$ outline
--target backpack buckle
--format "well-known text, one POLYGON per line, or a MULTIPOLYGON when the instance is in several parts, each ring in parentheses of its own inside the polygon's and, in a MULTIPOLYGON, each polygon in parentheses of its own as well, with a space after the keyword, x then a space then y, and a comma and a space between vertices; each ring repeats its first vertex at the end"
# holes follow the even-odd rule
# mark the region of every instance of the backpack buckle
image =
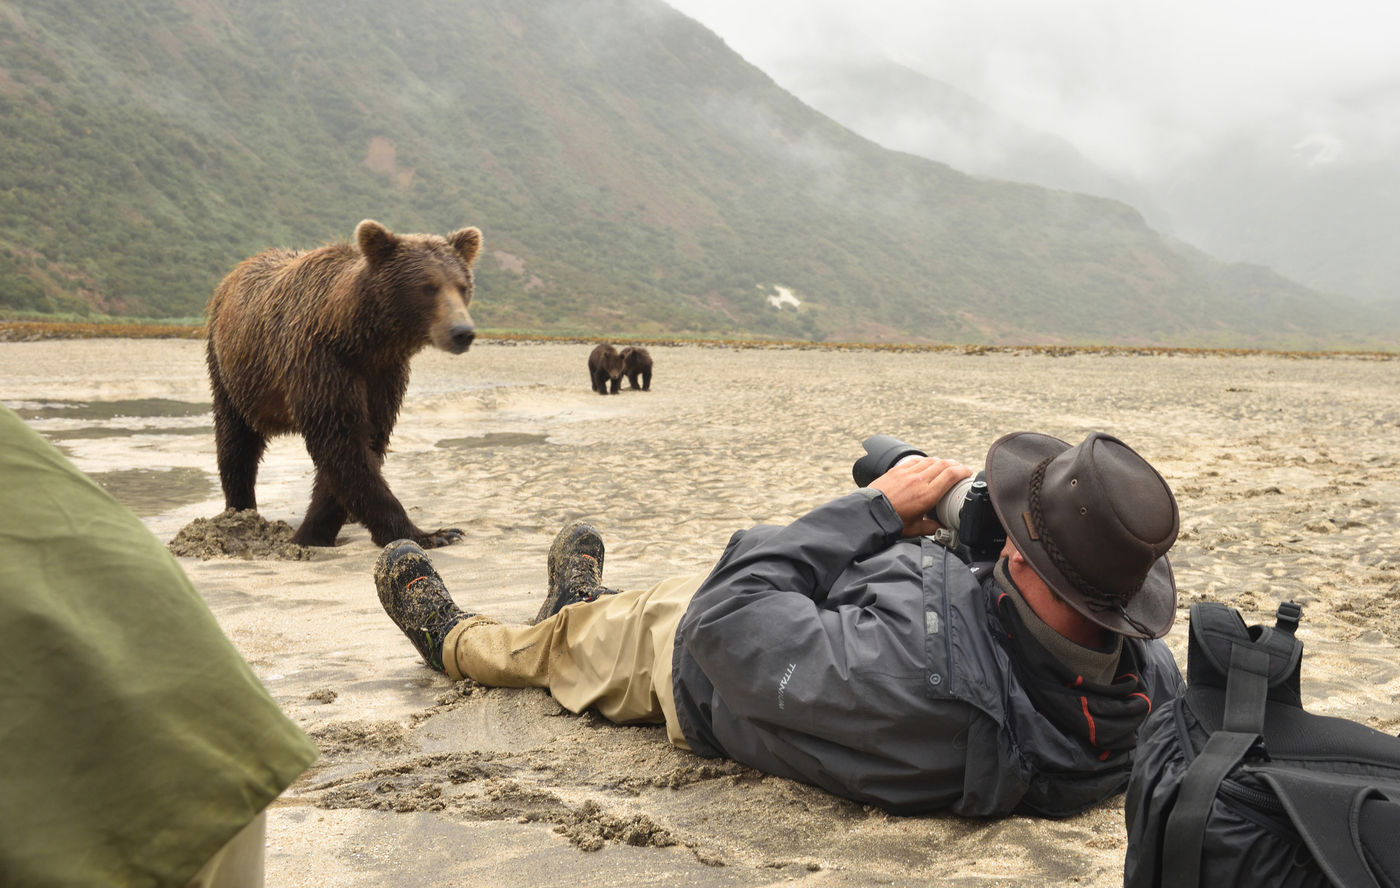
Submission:
POLYGON ((1301 620, 1302 606, 1290 601, 1280 603, 1277 610, 1275 629, 1286 633, 1290 636, 1294 636, 1301 620))

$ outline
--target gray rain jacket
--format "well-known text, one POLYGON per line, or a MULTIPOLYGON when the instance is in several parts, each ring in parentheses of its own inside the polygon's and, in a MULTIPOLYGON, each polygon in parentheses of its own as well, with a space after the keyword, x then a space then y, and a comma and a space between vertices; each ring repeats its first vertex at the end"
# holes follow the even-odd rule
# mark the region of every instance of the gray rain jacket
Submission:
MULTIPOLYGON (((902 523, 884 495, 867 488, 839 498, 785 527, 762 526, 737 533, 690 604, 676 634, 673 681, 680 725, 692 749, 700 755, 727 757, 769 773, 813 784, 836 794, 902 814, 945 809, 967 816, 1003 816, 1015 812, 1054 816, 1072 815, 1124 789, 1131 768, 1132 752, 1108 755, 1063 732, 1037 711, 1013 671, 990 569, 982 580, 950 551, 927 538, 901 539, 902 523)), ((1181 674, 1164 642, 1123 640, 1138 647, 1142 690, 1153 700, 1169 700, 1183 689, 1181 674)))

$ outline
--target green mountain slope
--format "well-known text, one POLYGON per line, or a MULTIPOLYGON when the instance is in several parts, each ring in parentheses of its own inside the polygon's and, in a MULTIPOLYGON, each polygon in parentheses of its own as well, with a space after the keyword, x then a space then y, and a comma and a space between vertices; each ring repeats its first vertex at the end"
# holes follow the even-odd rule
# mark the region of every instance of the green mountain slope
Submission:
POLYGON ((474 315, 487 328, 604 334, 751 335, 810 338, 974 342, 1083 342, 1330 347, 1394 343, 1394 338, 1351 303, 1326 299, 1260 268, 1227 266, 1159 236, 1124 204, 1023 185, 973 179, 938 163, 878 148, 801 104, 702 27, 655 0, 430 0, 257 3, 252 0, 166 0, 88 5, 67 0, 0 4, 0 307, 178 316, 198 314, 215 282, 238 260, 269 246, 308 247, 349 236, 358 220, 370 216, 397 230, 443 232, 472 223, 486 234, 474 315), (801 304, 780 309, 769 303, 780 286, 801 304))

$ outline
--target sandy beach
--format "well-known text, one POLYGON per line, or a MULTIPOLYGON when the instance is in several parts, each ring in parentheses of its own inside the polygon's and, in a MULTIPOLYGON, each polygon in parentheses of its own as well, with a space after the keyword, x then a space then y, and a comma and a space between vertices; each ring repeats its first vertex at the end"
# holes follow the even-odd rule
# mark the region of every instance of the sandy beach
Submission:
MULTIPOLYGON (((1284 598, 1304 603, 1304 699, 1311 711, 1359 720, 1394 735, 1400 724, 1400 360, 1275 355, 958 353, 655 346, 652 391, 591 392, 585 364, 591 344, 481 342, 463 356, 420 354, 384 473, 421 527, 460 526, 467 540, 431 554, 459 605, 510 621, 532 617, 544 594, 546 549, 562 523, 586 516, 605 534, 607 584, 627 588, 707 570, 736 528, 786 522, 852 487, 850 469, 865 436, 884 432, 979 467, 988 445, 1006 431, 1037 430, 1077 443, 1090 429, 1111 432, 1135 447, 1165 475, 1178 496, 1183 528, 1172 558, 1182 599, 1169 643, 1185 668, 1186 608, 1198 600, 1224 600, 1258 623, 1284 598)), ((660 727, 616 727, 595 716, 567 714, 544 691, 485 689, 429 671, 379 606, 370 572, 379 551, 361 526, 347 526, 336 545, 303 559, 179 559, 225 631, 285 711, 319 742, 322 757, 269 810, 268 888, 312 886, 895 885, 1119 885, 1125 844, 1121 796, 1070 820, 971 821, 949 816, 898 818, 796 783, 671 749, 660 727)), ((188 523, 222 511, 201 341, 111 339, 0 344, 0 397, 168 542, 188 523)), ((297 525, 308 501, 313 468, 299 437, 270 446, 257 487, 263 516, 297 525)))

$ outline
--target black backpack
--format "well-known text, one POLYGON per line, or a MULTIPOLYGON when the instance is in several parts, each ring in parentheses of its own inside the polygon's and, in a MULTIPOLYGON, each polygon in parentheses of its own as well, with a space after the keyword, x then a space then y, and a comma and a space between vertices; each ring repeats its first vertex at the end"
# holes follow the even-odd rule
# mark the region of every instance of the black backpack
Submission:
POLYGON ((1350 720, 1312 715, 1302 708, 1300 682, 1302 643, 1294 637, 1302 609, 1291 602, 1279 606, 1276 625, 1246 627, 1238 610, 1210 602, 1191 606, 1186 694, 1162 706, 1143 724, 1125 801, 1128 841, 1124 888, 1315 886, 1400 888, 1400 740, 1350 720))

